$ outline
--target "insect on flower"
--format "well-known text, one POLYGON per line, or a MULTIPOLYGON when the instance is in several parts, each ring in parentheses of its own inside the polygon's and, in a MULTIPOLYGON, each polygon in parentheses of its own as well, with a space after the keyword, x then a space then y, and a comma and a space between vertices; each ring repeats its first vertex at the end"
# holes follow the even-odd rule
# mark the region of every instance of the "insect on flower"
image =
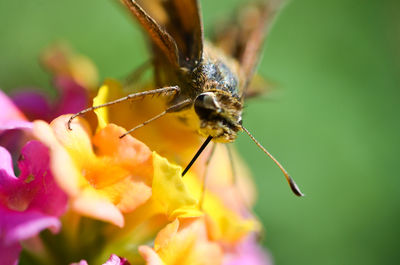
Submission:
POLYGON ((153 54, 153 64, 157 89, 131 94, 125 97, 100 105, 91 107, 73 115, 68 122, 68 129, 74 118, 87 112, 127 100, 138 99, 151 95, 167 95, 172 96, 165 110, 152 118, 126 132, 122 137, 147 124, 169 113, 173 113, 185 115, 189 111, 195 112, 197 120, 193 128, 201 135, 207 138, 181 175, 184 175, 210 141, 226 143, 232 142, 236 139, 238 132, 243 131, 276 163, 285 176, 293 192, 298 196, 303 196, 300 190, 284 168, 252 135, 242 124, 242 113, 244 100, 254 94, 251 84, 266 30, 267 22, 271 20, 279 5, 270 4, 254 4, 247 11, 251 12, 251 22, 244 25, 237 23, 230 26, 213 42, 204 41, 202 22, 198 0, 122 0, 124 4, 139 23, 151 41, 153 54))

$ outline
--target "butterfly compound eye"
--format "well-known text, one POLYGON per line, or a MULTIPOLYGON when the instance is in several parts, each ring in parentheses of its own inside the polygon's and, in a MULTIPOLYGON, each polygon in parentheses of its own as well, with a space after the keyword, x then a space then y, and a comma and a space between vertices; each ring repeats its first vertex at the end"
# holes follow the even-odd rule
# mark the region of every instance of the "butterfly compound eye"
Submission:
POLYGON ((201 94, 196 98, 194 105, 195 105, 195 108, 202 108, 212 110, 217 110, 221 109, 220 105, 218 102, 216 97, 214 93, 210 92, 206 92, 201 94))
POLYGON ((219 103, 218 102, 214 93, 208 92, 207 92, 200 94, 196 99, 194 105, 195 112, 202 118, 204 118, 208 117, 213 114, 221 112, 221 108, 219 103))

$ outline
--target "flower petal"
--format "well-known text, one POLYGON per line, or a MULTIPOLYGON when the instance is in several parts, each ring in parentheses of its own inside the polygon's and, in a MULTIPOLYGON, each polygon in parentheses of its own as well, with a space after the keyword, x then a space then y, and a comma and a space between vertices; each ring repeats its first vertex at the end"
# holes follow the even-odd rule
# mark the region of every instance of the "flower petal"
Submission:
MULTIPOLYGON (((109 96, 109 91, 110 91, 108 86, 104 84, 100 88, 97 95, 93 100, 93 106, 97 106, 106 103, 109 96)), ((99 108, 95 110, 94 111, 98 120, 98 129, 101 129, 105 127, 109 122, 108 112, 106 108, 99 108)))
POLYGON ((177 217, 197 217, 203 215, 199 208, 197 200, 194 198, 186 187, 181 176, 182 168, 173 164, 169 163, 167 159, 160 156, 154 152, 153 155, 153 160, 154 172, 152 189, 153 195, 153 199, 157 201, 164 212, 168 215, 170 219, 174 219, 177 217))
POLYGON ((162 230, 158 234, 155 241, 156 243, 153 250, 146 246, 140 246, 139 251, 146 261, 148 265, 157 265, 161 264, 176 265, 214 265, 221 264, 222 260, 222 252, 220 246, 216 243, 209 241, 207 234, 206 226, 203 218, 192 218, 179 221, 178 219, 169 224, 162 230))
POLYGON ((63 114, 76 113, 87 107, 88 103, 88 94, 86 89, 71 78, 64 76, 59 76, 55 78, 54 82, 59 91, 60 95, 58 102, 55 103, 54 108, 54 114, 53 118, 63 114))
POLYGON ((67 198, 66 194, 59 188, 55 181, 52 173, 49 167, 49 151, 43 144, 37 141, 30 141, 22 149, 20 158, 18 162, 18 166, 21 172, 18 180, 21 184, 19 188, 15 192, 11 197, 15 197, 18 193, 23 192, 26 196, 30 195, 29 200, 29 209, 39 210, 40 212, 57 217, 62 215, 66 211, 67 198))
POLYGON ((4 243, 7 245, 15 244, 19 241, 27 239, 36 235, 43 230, 49 228, 53 233, 57 233, 61 227, 61 223, 57 217, 47 215, 35 210, 28 210, 23 212, 13 211, 0 206, 0 214, 2 217, 0 223, 1 230, 4 231, 4 243))
POLYGON ((131 211, 146 202, 151 196, 152 158, 150 150, 142 143, 128 135, 122 139, 118 137, 125 132, 122 128, 111 124, 98 131, 93 138, 87 124, 81 119, 75 119, 71 125, 73 130, 67 130, 66 126, 69 116, 61 116, 52 122, 50 126, 40 121, 35 122, 34 134, 50 148, 52 155, 52 169, 60 186, 72 197, 74 209, 82 214, 113 223, 119 226, 124 224, 122 213, 131 211))
POLYGON ((145 260, 147 265, 166 265, 158 255, 151 247, 147 246, 139 246, 139 252, 145 260))
POLYGON ((105 265, 130 265, 128 261, 124 258, 121 258, 114 254, 112 254, 106 263, 102 264, 105 265))
POLYGON ((0 147, 0 183, 1 183, 3 187, 5 183, 11 181, 18 179, 15 177, 12 163, 12 159, 10 154, 6 149, 1 146, 0 147))
POLYGON ((0 217, 0 230, 5 244, 13 244, 36 235, 44 229, 49 228, 54 232, 58 231, 61 225, 57 217, 61 215, 65 210, 67 197, 55 184, 51 173, 48 169, 49 165, 48 153, 47 148, 37 141, 32 141, 27 143, 22 150, 20 159, 18 165, 21 172, 20 178, 16 178, 11 167, 11 161, 10 154, 4 148, 0 147, 0 217))
POLYGON ((120 227, 124 227, 124 218, 121 212, 113 203, 109 201, 106 197, 102 196, 93 189, 84 189, 73 201, 73 206, 76 211, 84 215, 96 218, 97 219, 109 222, 114 224, 120 227))
POLYGON ((254 236, 253 235, 248 237, 244 240, 234 247, 234 251, 225 255, 223 265, 240 265, 244 264, 249 265, 268 265, 272 264, 271 259, 264 249, 259 245, 258 245, 254 236))
POLYGON ((12 96, 12 100, 21 111, 27 116, 29 120, 33 120, 40 119, 48 121, 51 118, 52 108, 49 103, 47 98, 39 92, 35 91, 25 91, 21 92, 18 92, 12 96))
POLYGON ((20 245, 21 244, 5 245, 4 243, 1 239, 0 242, 0 250, 1 264, 6 265, 17 265, 19 260, 19 256, 22 249, 20 245))
POLYGON ((74 263, 69 264, 71 265, 88 265, 88 264, 86 260, 80 260, 81 261, 74 263))
MULTIPOLYGON (((210 236, 214 240, 220 241, 229 244, 234 244, 240 240, 251 231, 256 231, 260 229, 260 225, 256 220, 251 217, 242 217, 240 214, 233 211, 226 206, 218 195, 206 190, 205 193, 202 207, 206 215, 206 219, 210 236)), ((198 198, 202 196, 201 181, 194 175, 188 173, 183 180, 192 195, 198 198)))
POLYGON ((10 121, 25 121, 27 120, 23 113, 20 111, 10 99, 4 92, 0 90, 0 106, 2 106, 2 111, 0 117, 0 125, 2 125, 10 121))

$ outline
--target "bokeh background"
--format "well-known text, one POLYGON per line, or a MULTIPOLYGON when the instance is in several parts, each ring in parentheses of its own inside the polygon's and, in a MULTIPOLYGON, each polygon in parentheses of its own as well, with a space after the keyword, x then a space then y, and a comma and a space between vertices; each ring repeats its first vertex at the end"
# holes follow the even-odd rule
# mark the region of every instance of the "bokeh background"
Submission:
MULTIPOLYGON (((273 27, 265 46, 259 73, 279 85, 266 100, 258 99, 248 103, 244 123, 254 134, 288 169, 306 194, 306 198, 297 198, 291 194, 278 168, 244 135, 238 139, 237 146, 254 174, 259 193, 256 210, 266 229, 264 242, 278 265, 397 264, 400 259, 399 245, 400 201, 400 176, 399 172, 400 144, 400 1, 370 0, 292 0, 281 13, 273 27)), ((8 92, 21 88, 34 87, 46 90, 52 95, 49 76, 40 68, 37 58, 40 52, 49 44, 57 40, 66 40, 78 51, 90 57, 99 68, 101 78, 123 76, 147 59, 146 44, 138 28, 113 0, 72 0, 68 1, 40 0, 31 1, 3 0, 0 4, 0 88, 8 92)), ((246 1, 218 0, 202 0, 206 32, 210 32, 213 23, 230 14, 235 7, 246 1)))

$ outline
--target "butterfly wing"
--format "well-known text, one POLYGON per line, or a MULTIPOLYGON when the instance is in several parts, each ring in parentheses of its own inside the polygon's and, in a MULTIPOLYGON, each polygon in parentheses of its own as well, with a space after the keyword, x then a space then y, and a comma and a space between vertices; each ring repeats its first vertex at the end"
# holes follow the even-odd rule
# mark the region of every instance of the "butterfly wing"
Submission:
POLYGON ((123 0, 123 2, 127 7, 133 16, 135 17, 142 27, 147 33, 152 42, 165 56, 171 64, 176 65, 178 64, 179 60, 178 48, 173 38, 163 29, 160 26, 153 18, 149 16, 145 10, 134 0, 123 0))
POLYGON ((186 67, 191 68, 201 59, 203 48, 203 30, 198 0, 140 0, 124 0, 124 4, 129 8, 131 12, 137 19, 149 36, 156 49, 166 56, 169 62, 175 62, 181 67, 186 67))
POLYGON ((270 1, 267 3, 255 3, 241 8, 234 20, 224 24, 217 29, 213 37, 213 43, 218 47, 224 50, 226 54, 236 59, 239 63, 244 76, 246 77, 243 94, 246 98, 246 94, 255 94, 248 90, 252 89, 250 85, 259 59, 262 46, 268 32, 268 29, 271 24, 275 14, 279 7, 279 3, 270 1))

